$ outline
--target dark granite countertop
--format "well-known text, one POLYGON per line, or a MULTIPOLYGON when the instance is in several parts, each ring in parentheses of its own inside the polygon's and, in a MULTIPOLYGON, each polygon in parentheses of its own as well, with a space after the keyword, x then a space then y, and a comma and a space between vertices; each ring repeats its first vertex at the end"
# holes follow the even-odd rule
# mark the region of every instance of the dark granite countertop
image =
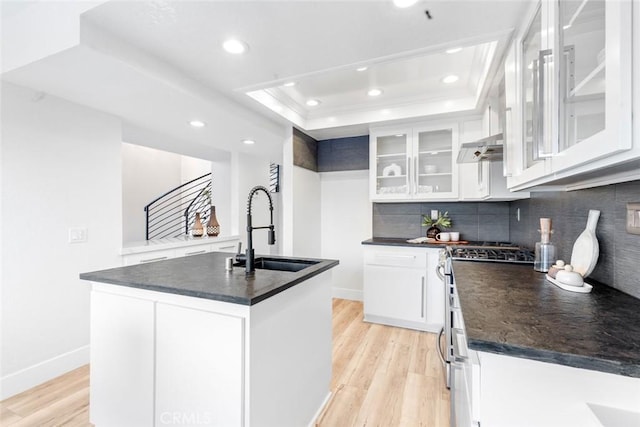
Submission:
MULTIPOLYGON (((295 259, 319 261, 319 263, 297 272, 262 270, 256 269, 255 275, 246 278, 244 267, 236 267, 230 272, 225 271, 225 258, 229 257, 228 253, 213 252, 204 254, 177 258, 161 261, 80 274, 81 279, 161 292, 183 295, 245 305, 254 305, 289 288, 338 265, 338 260, 318 260, 303 258, 295 259)), ((270 255, 269 258, 282 258, 270 255)))
POLYGON ((453 260, 453 267, 469 348, 480 351, 495 353, 640 378, 640 301, 611 287, 586 280, 594 285, 592 292, 587 294, 568 292, 546 281, 543 273, 535 272, 531 265, 460 261, 453 260))
POLYGON ((441 248, 446 246, 446 244, 438 243, 434 244, 428 243, 410 243, 406 242, 411 238, 375 238, 375 237, 361 242, 361 244, 366 245, 394 246, 400 246, 417 248, 441 248))

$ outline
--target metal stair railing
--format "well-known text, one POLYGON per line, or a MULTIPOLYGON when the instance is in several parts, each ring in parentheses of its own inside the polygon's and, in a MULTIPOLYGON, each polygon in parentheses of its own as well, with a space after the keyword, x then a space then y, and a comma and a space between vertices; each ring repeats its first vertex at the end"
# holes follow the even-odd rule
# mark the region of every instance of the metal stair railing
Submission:
POLYGON ((157 239, 186 235, 193 224, 196 212, 201 212, 201 219, 204 224, 208 220, 211 189, 211 172, 187 182, 167 192, 155 199, 144 207, 146 218, 146 240, 157 239))

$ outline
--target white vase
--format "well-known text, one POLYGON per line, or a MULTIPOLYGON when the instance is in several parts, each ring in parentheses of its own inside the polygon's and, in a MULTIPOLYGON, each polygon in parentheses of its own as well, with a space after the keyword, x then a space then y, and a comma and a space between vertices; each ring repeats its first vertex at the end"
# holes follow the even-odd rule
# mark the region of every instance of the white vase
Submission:
POLYGON ((583 277, 587 277, 594 269, 597 263, 599 252, 599 244, 596 235, 596 228, 600 215, 600 211, 596 210, 590 210, 585 230, 581 233, 574 244, 571 259, 571 264, 576 272, 580 273, 583 277))

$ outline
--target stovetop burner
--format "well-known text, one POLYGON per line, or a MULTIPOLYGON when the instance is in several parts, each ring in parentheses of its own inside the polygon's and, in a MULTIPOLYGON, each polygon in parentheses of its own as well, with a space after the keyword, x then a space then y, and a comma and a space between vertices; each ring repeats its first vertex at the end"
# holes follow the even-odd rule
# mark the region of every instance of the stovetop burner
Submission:
POLYGON ((480 261, 509 262, 507 263, 523 263, 532 264, 534 261, 534 254, 529 250, 512 245, 502 246, 492 244, 488 247, 484 245, 480 246, 459 247, 451 248, 451 255, 453 259, 461 260, 480 261))

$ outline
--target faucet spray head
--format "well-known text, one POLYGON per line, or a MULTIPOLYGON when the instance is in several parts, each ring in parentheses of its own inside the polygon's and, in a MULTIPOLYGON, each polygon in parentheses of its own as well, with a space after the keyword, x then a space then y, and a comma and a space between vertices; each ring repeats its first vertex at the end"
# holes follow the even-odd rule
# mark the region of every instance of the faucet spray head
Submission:
POLYGON ((274 245, 276 240, 275 236, 275 232, 273 228, 270 228, 268 232, 268 244, 270 245, 274 245))

